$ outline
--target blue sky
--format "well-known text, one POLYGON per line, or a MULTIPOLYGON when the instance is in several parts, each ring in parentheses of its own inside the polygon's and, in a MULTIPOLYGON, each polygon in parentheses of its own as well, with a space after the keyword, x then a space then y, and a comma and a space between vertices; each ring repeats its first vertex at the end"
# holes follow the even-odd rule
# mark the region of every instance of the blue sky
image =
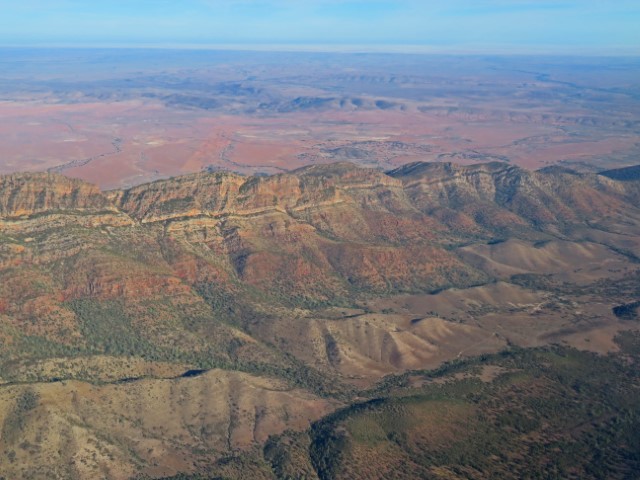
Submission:
POLYGON ((295 47, 318 45, 333 47, 348 45, 369 48, 401 49, 405 45, 445 51, 568 51, 602 53, 620 51, 640 54, 640 0, 368 0, 104 0, 0 0, 0 45, 129 45, 133 46, 284 45, 295 47))

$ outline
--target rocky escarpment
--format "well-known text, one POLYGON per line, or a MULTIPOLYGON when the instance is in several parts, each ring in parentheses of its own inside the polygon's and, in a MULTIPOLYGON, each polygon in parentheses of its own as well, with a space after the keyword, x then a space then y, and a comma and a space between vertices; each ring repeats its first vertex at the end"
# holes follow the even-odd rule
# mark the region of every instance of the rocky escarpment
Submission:
POLYGON ((64 228, 73 225, 81 225, 86 227, 107 226, 130 226, 134 223, 130 217, 121 211, 94 185, 78 180, 51 173, 23 173, 0 176, 0 232, 7 234, 28 234, 35 235, 56 228, 64 228))
POLYGON ((335 164, 306 167, 287 174, 281 174, 268 177, 245 177, 227 172, 190 175, 139 186, 126 190, 109 192, 110 199, 121 209, 143 223, 166 220, 179 217, 235 215, 254 215, 271 211, 294 212, 336 204, 350 200, 348 192, 379 189, 402 190, 402 183, 378 171, 358 168, 349 163, 335 164))
POLYGON ((28 216, 49 211, 77 211, 90 212, 115 211, 115 207, 96 186, 81 181, 50 173, 20 173, 10 175, 0 176, 0 217, 13 217, 28 216))
POLYGON ((45 264, 100 248, 95 265, 108 265, 115 254, 118 263, 134 260, 144 265, 154 261, 153 282, 130 275, 118 287, 118 272, 109 274, 109 282, 99 280, 99 268, 83 277, 90 285, 65 285, 63 292, 134 292, 133 284, 174 285, 161 277, 166 274, 191 283, 216 279, 226 285, 245 284, 291 297, 321 301, 349 297, 353 288, 383 292, 433 290, 453 285, 464 286, 488 280, 484 275, 462 262, 450 246, 466 244, 470 238, 491 240, 511 236, 542 241, 595 223, 637 215, 634 205, 638 182, 625 181, 555 169, 532 172, 500 162, 467 166, 445 163, 414 163, 386 173, 345 163, 310 166, 288 173, 265 177, 246 177, 226 172, 188 175, 103 194, 95 186, 53 174, 19 174, 0 177, 0 225, 4 235, 14 236, 1 247, 0 265, 45 264), (82 229, 70 231, 72 224, 82 229))
POLYGON ((449 163, 412 163, 387 173, 343 163, 310 166, 288 173, 265 177, 247 177, 227 172, 194 174, 104 193, 95 186, 81 181, 50 173, 31 173, 0 176, 0 218, 5 220, 44 214, 126 214, 136 221, 146 223, 196 216, 252 215, 277 211, 291 214, 346 203, 362 210, 412 215, 446 209, 478 216, 480 211, 488 207, 494 214, 500 209, 512 222, 533 224, 578 221, 583 218, 610 214, 621 208, 635 193, 637 180, 623 172, 635 172, 632 166, 619 174, 604 172, 600 175, 581 174, 565 169, 544 169, 534 172, 498 162, 466 166, 449 163))
MULTIPOLYGON (((0 177, 0 266, 3 270, 1 311, 8 315, 7 322, 32 335, 72 332, 68 339, 81 338, 84 327, 75 301, 89 298, 93 302, 128 300, 123 310, 130 329, 142 328, 154 319, 165 326, 139 333, 156 341, 176 318, 208 317, 212 307, 217 314, 250 319, 246 305, 288 306, 346 305, 363 296, 432 291, 450 287, 463 287, 491 281, 491 276, 456 247, 513 237, 540 242, 590 238, 632 256, 640 254, 632 233, 640 216, 634 196, 639 182, 553 169, 531 172, 501 162, 468 166, 445 163, 415 163, 387 173, 343 163, 306 167, 292 172, 266 177, 246 177, 230 173, 200 173, 105 193, 84 182, 50 174, 19 174, 0 177), (166 310, 150 316, 141 304, 164 297, 166 310), (38 321, 54 314, 50 322, 38 321)), ((234 355, 256 351, 248 347, 234 350, 234 355)), ((229 331, 224 338, 240 335, 229 331)))

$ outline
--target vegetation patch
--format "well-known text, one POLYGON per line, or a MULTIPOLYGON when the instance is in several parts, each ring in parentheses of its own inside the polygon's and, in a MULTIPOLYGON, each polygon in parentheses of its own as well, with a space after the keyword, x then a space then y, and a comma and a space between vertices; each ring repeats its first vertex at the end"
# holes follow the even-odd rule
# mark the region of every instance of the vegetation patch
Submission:
POLYGON ((613 313, 619 318, 623 320, 638 320, 638 311, 640 308, 640 301, 630 303, 617 306, 613 308, 613 313))
MULTIPOLYGON (((567 348, 552 347, 535 350, 517 350, 499 355, 487 356, 467 362, 462 371, 479 364, 499 365, 507 371, 489 383, 472 379, 456 380, 452 375, 443 383, 430 383, 420 389, 390 385, 385 397, 350 406, 314 424, 310 432, 311 439, 310 456, 320 479, 347 478, 354 472, 379 472, 371 478, 421 478, 427 472, 434 478, 630 478, 631 472, 640 471, 640 400, 634 393, 640 385, 640 375, 617 357, 603 357, 567 348), (395 459, 391 467, 384 462, 395 459)), ((640 336, 636 335, 625 347, 626 352, 638 356, 640 336)), ((452 365, 452 372, 460 373, 460 365, 452 365)))

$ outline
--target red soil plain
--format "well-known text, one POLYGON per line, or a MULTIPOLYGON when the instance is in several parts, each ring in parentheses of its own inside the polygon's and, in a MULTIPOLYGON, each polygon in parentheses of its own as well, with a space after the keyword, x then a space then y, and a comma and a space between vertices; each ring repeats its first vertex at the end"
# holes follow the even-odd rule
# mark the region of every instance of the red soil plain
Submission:
POLYGON ((272 174, 311 164, 346 160, 387 170, 412 161, 453 161, 464 164, 501 160, 531 169, 557 164, 588 172, 635 164, 640 152, 640 100, 630 72, 640 72, 638 61, 585 59, 586 65, 540 59, 489 59, 391 55, 367 57, 295 55, 260 59, 238 52, 215 62, 204 53, 192 54, 192 58, 158 57, 149 65, 149 55, 141 51, 119 59, 105 58, 105 51, 85 53, 74 65, 63 50, 53 55, 16 53, 6 61, 0 79, 0 173, 51 170, 98 184, 102 189, 119 188, 186 173, 222 169, 249 174, 272 174), (87 73, 81 67, 91 61, 101 66, 87 73), (575 73, 581 68, 588 73, 581 77, 575 73), (78 81, 74 68, 83 72, 78 81))

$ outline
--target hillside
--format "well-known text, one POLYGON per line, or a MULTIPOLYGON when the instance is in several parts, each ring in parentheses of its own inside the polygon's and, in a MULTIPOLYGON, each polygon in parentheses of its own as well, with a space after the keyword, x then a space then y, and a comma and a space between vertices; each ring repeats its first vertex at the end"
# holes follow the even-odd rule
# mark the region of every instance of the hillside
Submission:
POLYGON ((640 179, 640 166, 630 166, 632 167, 621 168, 612 170, 608 170, 600 173, 600 175, 616 180, 625 181, 636 181, 640 179))
MULTIPOLYGON (((439 368, 443 363, 515 348, 560 344, 600 353, 620 351, 617 334, 640 328, 635 320, 617 317, 613 309, 640 301, 640 181, 552 168, 533 172, 501 162, 466 166, 449 163, 413 163, 385 173, 344 162, 306 167, 278 175, 249 177, 227 172, 198 173, 104 193, 92 185, 55 174, 17 174, 0 177, 0 450, 12 461, 0 464, 0 474, 10 478, 129 478, 138 475, 154 478, 212 472, 233 477, 243 469, 256 478, 279 475, 262 450, 271 435, 301 435, 316 421, 335 410, 395 391, 376 388, 407 371, 439 368)), ((322 474, 312 457, 299 457, 310 475, 322 474)))

